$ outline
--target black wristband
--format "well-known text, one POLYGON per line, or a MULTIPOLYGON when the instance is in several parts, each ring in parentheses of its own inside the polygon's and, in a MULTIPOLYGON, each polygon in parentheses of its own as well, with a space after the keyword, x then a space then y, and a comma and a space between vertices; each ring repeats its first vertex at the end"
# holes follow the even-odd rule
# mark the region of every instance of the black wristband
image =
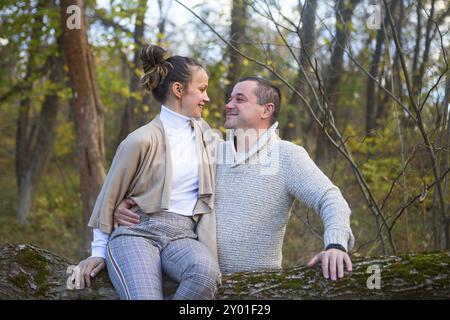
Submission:
POLYGON ((347 252, 345 248, 342 245, 338 244, 329 244, 326 248, 325 250, 333 249, 337 249, 343 251, 343 252, 347 252))

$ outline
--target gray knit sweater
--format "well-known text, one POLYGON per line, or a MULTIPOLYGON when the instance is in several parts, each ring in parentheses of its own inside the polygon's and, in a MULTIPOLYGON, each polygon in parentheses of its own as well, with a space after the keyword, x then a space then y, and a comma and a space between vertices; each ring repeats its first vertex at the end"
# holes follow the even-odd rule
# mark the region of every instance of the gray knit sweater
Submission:
POLYGON ((219 161, 216 174, 216 210, 218 255, 221 272, 251 271, 281 268, 282 258, 282 246, 286 228, 294 198, 314 209, 322 218, 324 225, 324 242, 325 246, 331 243, 340 244, 347 249, 353 248, 354 238, 349 224, 350 209, 340 191, 313 162, 304 148, 287 141, 280 140, 275 132, 276 123, 259 140, 246 156, 237 156, 232 141, 223 142, 218 149, 219 161))

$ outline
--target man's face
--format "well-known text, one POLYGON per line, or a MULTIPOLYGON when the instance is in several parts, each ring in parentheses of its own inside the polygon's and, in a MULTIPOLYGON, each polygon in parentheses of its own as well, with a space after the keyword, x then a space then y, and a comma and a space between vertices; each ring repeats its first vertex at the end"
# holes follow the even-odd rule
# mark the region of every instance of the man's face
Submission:
POLYGON ((257 82, 249 80, 237 83, 234 87, 229 101, 226 105, 226 119, 224 125, 225 129, 240 129, 244 130, 251 129, 261 129, 264 123, 262 115, 264 111, 264 105, 257 104, 257 98, 254 92, 257 87, 257 82))

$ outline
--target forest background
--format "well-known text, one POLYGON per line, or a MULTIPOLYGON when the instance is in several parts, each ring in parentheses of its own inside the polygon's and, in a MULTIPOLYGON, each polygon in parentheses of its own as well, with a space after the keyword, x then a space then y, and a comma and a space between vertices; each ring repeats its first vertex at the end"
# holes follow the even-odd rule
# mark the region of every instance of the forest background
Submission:
MULTIPOLYGON (((448 250, 450 245, 450 195, 449 188, 450 152, 450 74, 448 61, 450 54, 450 2, 443 0, 414 1, 410 0, 224 0, 216 1, 162 0, 88 1, 0 0, 0 243, 32 243, 74 260, 84 258, 90 247, 91 230, 86 227, 94 202, 118 145, 129 132, 151 120, 161 108, 140 86, 139 48, 146 43, 160 44, 171 53, 192 56, 205 66, 210 76, 208 93, 211 99, 202 116, 214 127, 223 132, 224 108, 233 84, 241 77, 256 75, 268 78, 282 89, 283 99, 279 122, 282 138, 304 146, 317 164, 341 190, 352 210, 351 225, 357 242, 352 254, 362 256, 448 250)), ((302 264, 322 248, 322 222, 313 211, 296 202, 292 211, 283 248, 284 267, 302 264)))

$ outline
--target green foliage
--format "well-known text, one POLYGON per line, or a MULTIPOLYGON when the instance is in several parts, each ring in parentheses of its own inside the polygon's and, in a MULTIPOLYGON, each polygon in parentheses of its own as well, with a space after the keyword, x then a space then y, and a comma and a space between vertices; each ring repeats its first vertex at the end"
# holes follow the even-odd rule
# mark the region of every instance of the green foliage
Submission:
MULTIPOLYGON (((55 40, 60 33, 60 11, 49 3, 39 10, 35 8, 37 1, 19 1, 3 0, 0 4, 0 38, 8 40, 6 44, 0 44, 0 98, 18 85, 32 83, 32 90, 14 92, 0 104, 0 130, 2 146, 0 150, 0 237, 2 242, 31 242, 74 259, 78 258, 81 240, 82 218, 81 202, 78 187, 78 168, 75 145, 75 132, 70 106, 72 91, 69 83, 54 84, 40 70, 50 56, 59 54, 55 40), (15 148, 16 122, 20 100, 29 96, 32 101, 30 116, 32 122, 36 120, 45 96, 48 92, 56 92, 61 100, 53 155, 47 172, 39 185, 36 207, 25 227, 16 223, 15 212, 16 205, 15 148), (32 36, 33 26, 38 32, 32 36)), ((365 132, 367 76, 344 54, 343 72, 336 97, 327 97, 332 103, 337 102, 338 108, 333 111, 337 127, 341 130, 353 157, 377 201, 381 205, 389 223, 393 222, 404 203, 421 192, 424 184, 430 184, 434 179, 426 150, 421 146, 423 142, 416 128, 408 124, 399 108, 390 101, 386 105, 386 115, 379 120, 376 130, 368 137, 365 132), (403 160, 397 120, 394 115, 394 107, 397 111, 404 142, 404 155, 403 160), (414 150, 418 153, 404 171, 405 162, 414 150)), ((133 29, 137 14, 143 9, 136 0, 114 1, 106 8, 98 12, 117 27, 107 27, 95 16, 89 14, 89 39, 93 55, 100 97, 105 109, 105 141, 108 163, 115 151, 122 113, 129 98, 136 99, 138 106, 133 110, 141 126, 159 112, 159 105, 143 92, 129 92, 130 77, 141 75, 142 71, 132 63, 133 54, 138 48, 133 41, 133 29)), ((194 57, 204 65, 210 75, 208 94, 211 100, 204 110, 203 118, 213 127, 223 132, 224 108, 227 98, 223 95, 228 84, 227 75, 231 65, 228 59, 229 48, 223 43, 204 25, 193 19, 183 27, 173 28, 174 18, 169 7, 165 34, 161 34, 154 13, 158 10, 153 1, 147 12, 144 42, 154 43, 158 40, 173 54, 180 54, 194 57)), ((277 72, 291 85, 298 85, 298 64, 284 42, 284 38, 297 56, 300 52, 301 44, 295 31, 281 28, 282 36, 275 30, 274 26, 252 8, 242 52, 251 57, 267 64, 268 68, 277 72)), ((336 185, 340 187, 352 210, 351 222, 360 254, 381 254, 374 216, 363 197, 352 170, 347 161, 337 153, 321 166, 336 185)), ((268 70, 247 59, 243 59, 239 76, 263 76, 281 87, 283 98, 279 129, 300 128, 302 133, 292 142, 308 147, 311 157, 315 156, 315 149, 319 148, 314 121, 303 102, 296 105, 289 102, 293 92, 268 70), (288 114, 296 115, 288 119, 288 114)), ((420 203, 416 202, 405 211, 392 229, 399 251, 418 250, 429 250, 433 248, 432 215, 437 206, 433 194, 434 190, 429 190, 420 203)), ((286 267, 305 262, 316 252, 322 249, 322 241, 312 236, 310 223, 321 234, 322 221, 312 212, 297 204, 292 213, 283 250, 286 267)), ((366 70, 370 68, 377 30, 368 30, 363 17, 355 15, 347 27, 350 32, 355 58, 366 70)), ((313 56, 323 80, 327 71, 334 40, 317 21, 317 41, 313 56)), ((230 22, 225 8, 217 8, 204 1, 195 8, 228 40, 230 22)), ((435 130, 437 108, 443 95, 434 92, 422 111, 426 129, 432 141, 436 141, 439 131, 435 130)), ((433 57, 425 78, 424 87, 432 85, 442 66, 442 58, 433 57)), ((390 57, 394 53, 384 50, 379 67, 384 69, 383 77, 393 73, 390 57)), ((411 49, 416 25, 404 25, 403 40, 406 48, 411 49)), ((301 77, 303 94, 316 111, 315 101, 301 77)), ((407 104, 404 74, 399 73, 402 93, 394 92, 407 104)), ((308 66, 306 71, 314 87, 318 87, 317 79, 308 66)), ((96 7, 96 0, 86 1, 88 11, 96 7)), ((296 20, 300 15, 295 5, 290 12, 296 20)), ((378 104, 383 100, 384 91, 377 89, 378 104)), ((407 64, 412 60, 410 53, 406 52, 407 64)), ((339 22, 337 28, 344 28, 339 22)))
MULTIPOLYGON (((26 225, 19 225, 16 220, 14 206, 11 202, 9 206, 2 205, 2 211, 0 214, 0 224, 1 244, 12 243, 32 243, 48 249, 68 258, 77 259, 81 258, 80 251, 81 244, 82 216, 81 201, 79 193, 77 189, 78 185, 78 181, 77 171, 75 170, 61 172, 62 168, 57 168, 53 165, 42 182, 39 194, 37 198, 36 205, 33 215, 30 216, 26 225)), ((10 175, 7 179, 1 179, 0 182, 3 189, 7 183, 12 180, 10 175)), ((8 195, 11 199, 15 196, 13 192, 8 195)), ((3 200, 8 194, 2 194, 3 200)))

